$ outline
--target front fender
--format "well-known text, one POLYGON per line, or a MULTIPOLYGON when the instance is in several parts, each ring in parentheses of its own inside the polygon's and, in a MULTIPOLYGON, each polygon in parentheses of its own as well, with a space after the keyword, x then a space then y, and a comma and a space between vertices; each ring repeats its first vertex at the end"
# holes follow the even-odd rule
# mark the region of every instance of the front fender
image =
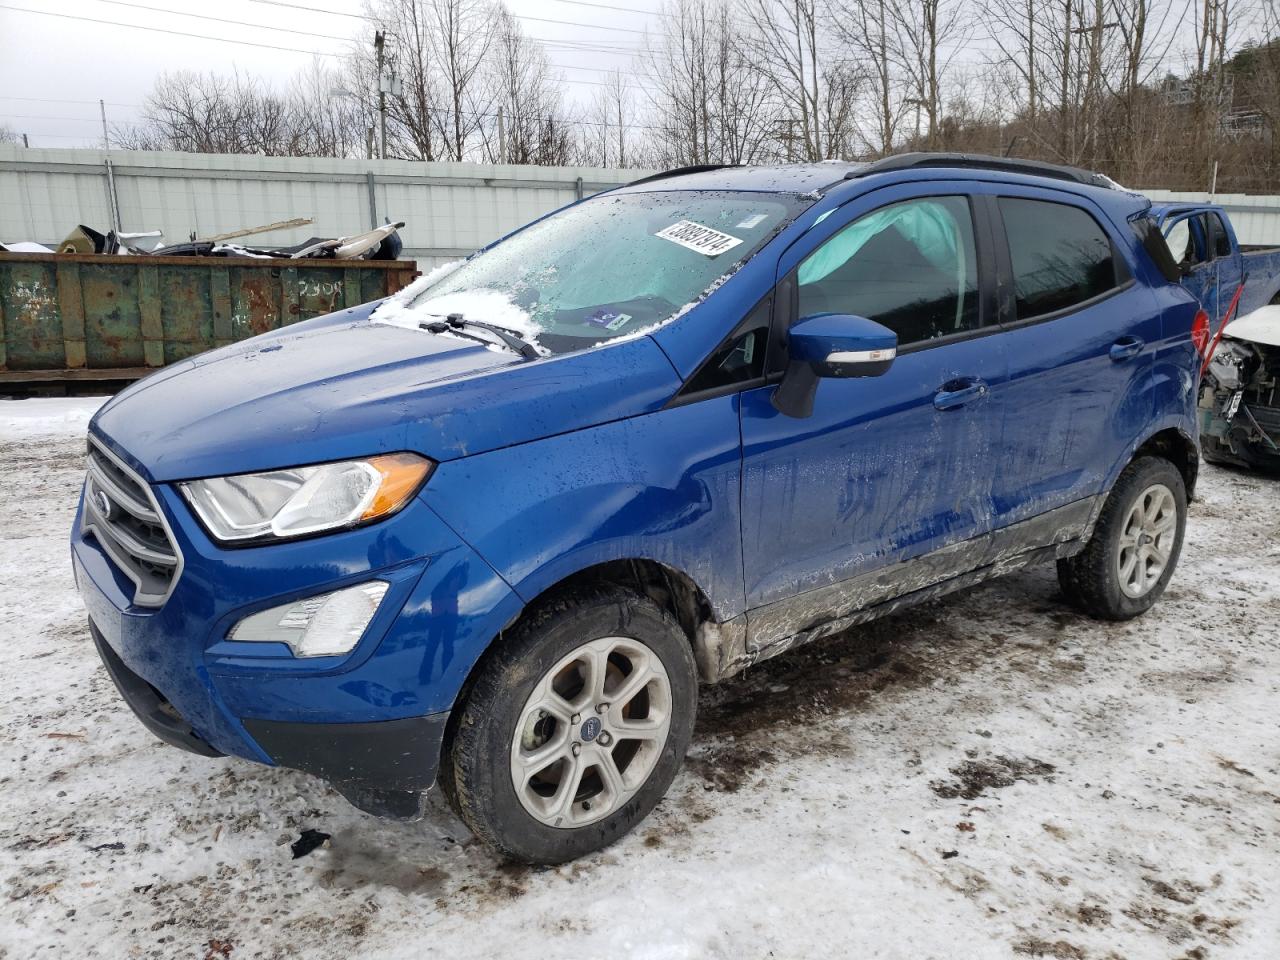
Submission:
POLYGON ((573 573, 607 561, 646 558, 690 576, 708 599, 717 620, 727 620, 744 610, 739 514, 740 452, 737 395, 710 399, 440 464, 421 496, 527 603, 573 573))

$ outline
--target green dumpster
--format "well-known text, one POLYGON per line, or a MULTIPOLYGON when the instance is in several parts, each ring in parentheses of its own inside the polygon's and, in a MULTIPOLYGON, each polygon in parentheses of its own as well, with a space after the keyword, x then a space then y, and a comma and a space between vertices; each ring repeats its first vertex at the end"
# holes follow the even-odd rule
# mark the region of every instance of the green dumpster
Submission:
POLYGON ((131 380, 174 361, 305 319, 385 297, 406 285, 417 274, 415 261, 328 260, 0 253, 0 386, 88 380, 131 380))

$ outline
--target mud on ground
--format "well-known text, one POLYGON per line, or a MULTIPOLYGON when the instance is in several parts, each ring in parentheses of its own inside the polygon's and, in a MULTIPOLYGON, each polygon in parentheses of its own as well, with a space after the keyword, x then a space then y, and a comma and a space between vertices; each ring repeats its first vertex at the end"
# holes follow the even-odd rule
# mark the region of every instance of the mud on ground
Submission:
POLYGON ((1133 624, 1104 624, 1082 618, 1061 603, 1051 569, 1027 571, 792 652, 702 695, 695 747, 668 797, 634 834, 605 852, 557 869, 536 870, 497 862, 435 798, 425 823, 388 825, 354 810, 324 785, 299 773, 186 755, 154 741, 123 707, 95 657, 71 582, 65 537, 83 471, 80 436, 68 429, 55 436, 0 436, 1 660, 6 689, 0 703, 0 958, 63 957, 451 957, 598 955, 655 957, 1154 958, 1280 957, 1280 486, 1271 480, 1206 466, 1180 570, 1156 611, 1133 624), (331 835, 326 845, 295 861, 289 847, 308 828, 331 835))

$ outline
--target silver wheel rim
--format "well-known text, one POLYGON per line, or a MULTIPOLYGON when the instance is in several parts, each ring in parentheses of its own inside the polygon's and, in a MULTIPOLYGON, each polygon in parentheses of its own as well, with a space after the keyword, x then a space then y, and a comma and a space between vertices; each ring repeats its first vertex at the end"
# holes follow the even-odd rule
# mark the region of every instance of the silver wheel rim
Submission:
POLYGON ((1177 532, 1177 505, 1172 491, 1164 484, 1153 484, 1144 490, 1128 510, 1121 528, 1116 557, 1116 569, 1121 590, 1128 597, 1138 599, 1149 593, 1162 576, 1170 561, 1177 532))
POLYGON ((606 637, 587 642, 564 657, 540 679, 522 709, 511 743, 510 764, 513 787, 526 812, 548 826, 570 829, 604 819, 628 802, 649 778, 662 753, 669 732, 672 698, 668 674, 660 658, 639 640, 623 637, 606 637))

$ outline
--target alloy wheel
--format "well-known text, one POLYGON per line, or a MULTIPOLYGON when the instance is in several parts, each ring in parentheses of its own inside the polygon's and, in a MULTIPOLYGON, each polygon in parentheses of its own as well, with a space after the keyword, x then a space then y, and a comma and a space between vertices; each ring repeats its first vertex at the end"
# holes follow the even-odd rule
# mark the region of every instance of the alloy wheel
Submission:
POLYGON ((645 783, 662 754, 670 727, 672 695, 669 675, 660 658, 644 644, 633 638, 614 636, 589 641, 565 656, 539 680, 520 713, 511 745, 511 777, 517 796, 527 813, 551 827, 574 828, 603 819, 622 807, 645 783))
POLYGON ((1121 528, 1116 558, 1116 568, 1121 590, 1128 597, 1138 599, 1149 593, 1159 580, 1169 563, 1176 541, 1178 517, 1176 500, 1171 490, 1163 484, 1153 484, 1144 490, 1136 499, 1127 513, 1121 528))

